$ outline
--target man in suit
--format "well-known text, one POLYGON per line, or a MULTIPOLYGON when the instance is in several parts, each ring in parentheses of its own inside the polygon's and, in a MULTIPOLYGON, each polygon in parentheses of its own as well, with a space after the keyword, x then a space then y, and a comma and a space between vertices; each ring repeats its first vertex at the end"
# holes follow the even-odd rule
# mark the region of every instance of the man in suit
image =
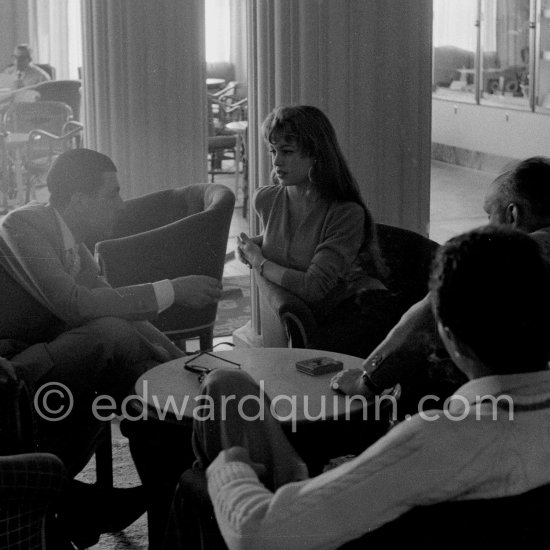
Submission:
POLYGON ((27 44, 21 44, 16 46, 12 57, 14 63, 5 69, 2 74, 9 76, 12 80, 11 88, 19 88, 34 85, 51 79, 46 71, 32 63, 31 50, 27 44))
MULTIPOLYGON (((425 394, 436 393, 443 398, 450 394, 464 381, 464 377, 444 354, 443 345, 438 335, 429 295, 410 308, 382 342, 363 363, 364 371, 357 369, 349 369, 337 374, 331 382, 334 389, 345 394, 372 396, 398 383, 402 385, 403 398, 400 406, 403 414, 415 411, 419 399, 425 394)), ((512 168, 497 177, 490 186, 483 204, 491 226, 509 227, 527 234, 539 245, 544 259, 550 267, 550 159, 545 157, 531 157, 515 164, 512 168)))
MULTIPOLYGON (((0 276, 3 280, 2 303, 0 310, 0 354, 10 358, 17 373, 35 394, 51 384, 62 384, 73 399, 72 409, 66 418, 56 422, 44 414, 37 418, 40 449, 58 455, 73 476, 82 469, 93 451, 93 438, 99 423, 92 413, 92 402, 97 395, 109 394, 118 405, 132 390, 137 379, 145 370, 158 363, 181 356, 182 352, 147 321, 174 303, 191 307, 201 307, 218 300, 221 292, 221 282, 206 276, 191 276, 122 288, 113 289, 101 276, 99 268, 85 243, 92 243, 110 237, 117 216, 123 208, 115 164, 105 155, 86 149, 66 151, 56 160, 47 177, 50 200, 48 205, 32 203, 11 212, 0 222, 0 276)), ((52 410, 63 408, 63 402, 51 401, 43 405, 52 410)))

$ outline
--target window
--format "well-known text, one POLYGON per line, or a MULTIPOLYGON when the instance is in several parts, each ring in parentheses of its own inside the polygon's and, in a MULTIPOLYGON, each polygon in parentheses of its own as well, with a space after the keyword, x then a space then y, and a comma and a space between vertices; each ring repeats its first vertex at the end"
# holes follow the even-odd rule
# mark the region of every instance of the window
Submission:
POLYGON ((230 61, 230 11, 229 0, 205 0, 205 26, 206 48, 206 61, 211 62, 230 61))
POLYGON ((81 9, 80 0, 29 0, 30 41, 33 48, 35 61, 41 63, 50 63, 55 69, 57 79, 79 79, 78 71, 82 64, 81 9))
POLYGON ((433 96, 494 106, 502 106, 550 113, 550 0, 434 0, 433 71, 433 96))

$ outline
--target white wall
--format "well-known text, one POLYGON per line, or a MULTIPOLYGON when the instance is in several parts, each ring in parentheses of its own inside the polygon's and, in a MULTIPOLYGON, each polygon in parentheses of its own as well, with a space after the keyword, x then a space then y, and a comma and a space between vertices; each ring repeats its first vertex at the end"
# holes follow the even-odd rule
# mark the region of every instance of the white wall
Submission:
POLYGON ((489 107, 443 100, 432 99, 432 142, 489 154, 518 159, 536 155, 550 156, 550 115, 541 114, 510 109, 489 107))

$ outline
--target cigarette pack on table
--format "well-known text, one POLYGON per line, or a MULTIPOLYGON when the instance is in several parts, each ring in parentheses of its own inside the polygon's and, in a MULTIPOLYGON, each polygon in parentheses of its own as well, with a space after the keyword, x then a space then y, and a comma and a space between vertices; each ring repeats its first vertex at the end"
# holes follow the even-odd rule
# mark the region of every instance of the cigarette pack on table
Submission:
POLYGON ((298 361, 296 363, 297 370, 306 374, 314 376, 337 372, 343 369, 343 362, 327 357, 318 357, 310 359, 298 361))

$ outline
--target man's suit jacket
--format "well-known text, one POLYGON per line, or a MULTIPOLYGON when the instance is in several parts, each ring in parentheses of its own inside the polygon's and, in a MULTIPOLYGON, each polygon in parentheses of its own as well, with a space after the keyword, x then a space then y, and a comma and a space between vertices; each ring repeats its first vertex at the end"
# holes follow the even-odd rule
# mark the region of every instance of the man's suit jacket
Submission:
POLYGON ((35 333, 50 330, 59 334, 62 325, 68 328, 78 326, 91 319, 108 316, 120 317, 130 320, 143 320, 153 318, 157 313, 158 306, 153 286, 148 284, 112 289, 100 275, 98 267, 88 249, 82 243, 79 248, 81 270, 74 278, 70 273, 70 268, 66 263, 63 239, 57 216, 52 206, 35 203, 31 203, 8 214, 0 224, 0 272, 0 279, 7 279, 0 292, 0 338, 13 338, 22 340, 28 344, 47 339, 35 333))

